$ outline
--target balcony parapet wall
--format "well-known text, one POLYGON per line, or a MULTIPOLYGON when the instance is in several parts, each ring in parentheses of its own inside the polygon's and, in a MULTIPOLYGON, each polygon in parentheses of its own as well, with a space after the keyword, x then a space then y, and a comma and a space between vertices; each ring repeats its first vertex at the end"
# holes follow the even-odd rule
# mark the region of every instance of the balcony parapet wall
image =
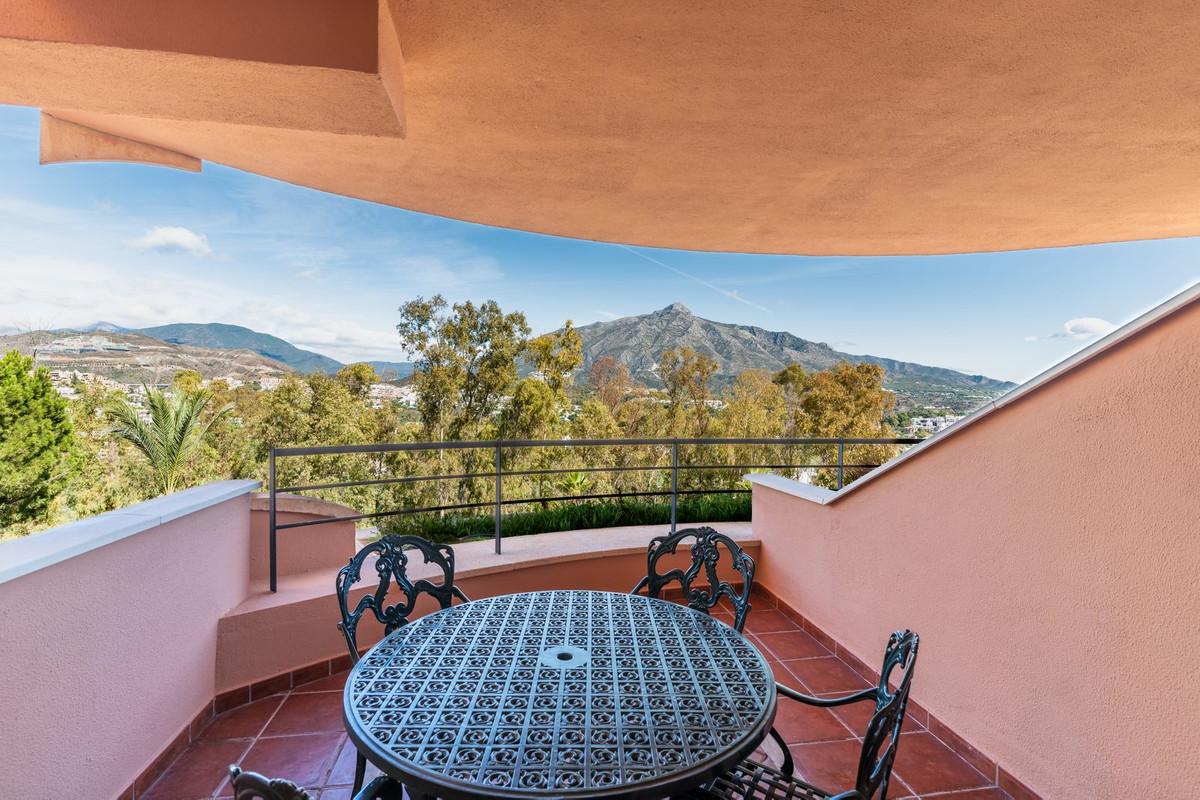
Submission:
POLYGON ((758 578, 865 664, 875 664, 881 644, 894 628, 911 627, 922 635, 922 652, 912 697, 994 763, 1001 786, 1020 798, 1021 783, 1047 798, 1154 796, 1200 797, 1200 743, 1180 733, 1200 726, 1200 686, 1194 678, 1200 646, 1200 540, 1197 535, 1197 487, 1200 483, 1200 290, 1194 288, 1058 366, 1030 385, 836 493, 775 477, 754 476, 752 520, 764 553, 758 578))
POLYGON ((166 743, 173 747, 212 706, 218 618, 245 598, 249 585, 250 495, 259 485, 253 481, 225 481, 188 490, 0 545, 0 650, 4 655, 0 700, 5 722, 0 729, 0 779, 5 797, 45 797, 51 784, 57 797, 115 798, 130 786, 147 786, 166 743))

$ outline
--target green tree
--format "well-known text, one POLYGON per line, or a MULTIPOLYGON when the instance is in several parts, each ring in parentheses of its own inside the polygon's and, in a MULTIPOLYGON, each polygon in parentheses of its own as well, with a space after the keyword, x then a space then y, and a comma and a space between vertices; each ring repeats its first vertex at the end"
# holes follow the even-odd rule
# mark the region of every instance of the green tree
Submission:
POLYGON ((619 426, 608 406, 603 401, 596 398, 590 398, 585 400, 571 421, 570 428, 572 439, 611 439, 620 438, 622 434, 619 426))
MULTIPOLYGON (((895 435, 886 420, 895 405, 895 395, 883 388, 884 368, 873 364, 852 364, 843 361, 828 370, 806 374, 795 365, 774 375, 774 382, 783 388, 786 401, 792 412, 792 435, 800 437, 886 438, 895 435)), ((895 455, 896 447, 888 445, 849 445, 844 450, 844 463, 879 464, 895 455)), ((815 477, 816 483, 829 487, 836 486, 836 472, 822 469, 815 477)), ((821 460, 832 464, 837 451, 831 446, 821 454, 821 460)), ((847 482, 864 474, 864 470, 850 469, 845 472, 847 482)))
MULTIPOLYGON (((303 377, 290 376, 264 398, 262 415, 253 426, 251 437, 258 445, 259 478, 265 478, 265 466, 270 450, 277 447, 361 444, 372 440, 374 415, 342 382, 322 373, 312 373, 303 377)), ((277 479, 280 485, 319 483, 360 480, 376 477, 378 458, 353 454, 293 457, 280 459, 277 464, 277 479)), ((325 497, 368 512, 372 510, 376 497, 370 486, 330 491, 325 497)))
POLYGON ((784 435, 787 418, 783 387, 772 381, 771 374, 763 370, 750 369, 740 373, 722 395, 723 406, 716 418, 715 433, 720 436, 731 438, 761 438, 778 437, 784 435))
POLYGON ((201 373, 195 370, 184 369, 175 371, 173 376, 172 387, 175 391, 189 393, 199 391, 202 387, 203 377, 201 373))
POLYGON ((517 312, 505 314, 495 301, 487 301, 477 306, 469 301, 450 306, 441 295, 426 300, 420 297, 400 307, 401 321, 396 327, 402 344, 414 357, 414 380, 418 395, 418 411, 427 436, 434 439, 458 439, 476 436, 484 423, 496 413, 501 399, 516 382, 518 355, 524 350, 530 329, 523 314, 517 312))
POLYGON ((98 381, 80 381, 72 385, 77 397, 69 405, 76 444, 73 456, 76 466, 67 488, 61 496, 61 511, 50 524, 56 524, 113 510, 144 500, 150 495, 150 469, 128 442, 112 437, 106 410, 123 396, 119 390, 109 389, 98 381))
POLYGON ((146 388, 147 419, 143 419, 138 409, 122 398, 109 408, 109 416, 114 426, 113 434, 129 443, 145 457, 152 470, 154 490, 160 494, 169 494, 182 487, 192 460, 200 449, 214 420, 225 416, 232 409, 228 406, 222 407, 206 419, 202 419, 211 399, 211 394, 206 390, 168 392, 146 388))
POLYGON ((852 364, 841 361, 831 369, 806 375, 801 392, 795 395, 800 413, 798 420, 802 428, 799 435, 818 437, 886 437, 894 435, 885 419, 895 406, 895 396, 883 387, 885 372, 881 366, 870 364, 852 364))
POLYGON ((622 362, 611 356, 603 356, 595 361, 590 368, 588 376, 589 383, 599 400, 614 414, 617 407, 623 400, 633 384, 628 367, 622 362))
POLYGON ((543 380, 555 394, 566 400, 566 389, 573 383, 574 373, 582 363, 582 338, 574 327, 571 320, 567 320, 563 328, 559 331, 542 335, 529 342, 527 346, 527 355, 537 371, 541 374, 543 380))
POLYGON ((361 400, 365 400, 373 385, 381 381, 375 370, 369 363, 359 362, 344 366, 335 374, 335 379, 344 385, 351 394, 361 400))
POLYGON ((500 430, 504 438, 523 439, 551 439, 560 420, 560 400, 553 389, 546 383, 533 377, 527 377, 517 383, 511 399, 500 415, 500 430))
POLYGON ((224 380, 212 380, 208 388, 212 395, 211 406, 218 407, 230 406, 233 411, 214 420, 205 440, 203 462, 197 470, 208 477, 229 479, 250 478, 257 476, 261 453, 252 434, 265 412, 265 399, 269 395, 253 385, 244 384, 231 389, 224 380))
POLYGON ((705 436, 711 417, 708 401, 711 397, 709 383, 717 368, 716 362, 706 355, 685 347, 677 351, 672 349, 663 352, 659 361, 659 373, 666 391, 675 431, 696 436, 705 436))
POLYGON ((37 521, 46 514, 51 504, 64 488, 70 475, 73 434, 66 402, 55 389, 45 368, 34 368, 33 359, 11 349, 0 360, 0 528, 37 521))

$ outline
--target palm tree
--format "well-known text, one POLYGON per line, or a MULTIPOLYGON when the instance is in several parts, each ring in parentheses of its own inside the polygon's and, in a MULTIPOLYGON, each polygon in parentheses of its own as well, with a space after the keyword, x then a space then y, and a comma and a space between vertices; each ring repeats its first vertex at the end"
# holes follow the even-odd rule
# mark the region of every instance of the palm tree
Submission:
POLYGON ((211 393, 206 390, 180 391, 170 394, 161 390, 146 388, 147 419, 123 398, 108 410, 110 420, 115 424, 111 433, 131 444, 146 457, 153 471, 156 491, 160 494, 168 494, 180 488, 184 471, 206 437, 212 424, 230 412, 233 406, 227 404, 201 423, 201 417, 211 399, 211 393))

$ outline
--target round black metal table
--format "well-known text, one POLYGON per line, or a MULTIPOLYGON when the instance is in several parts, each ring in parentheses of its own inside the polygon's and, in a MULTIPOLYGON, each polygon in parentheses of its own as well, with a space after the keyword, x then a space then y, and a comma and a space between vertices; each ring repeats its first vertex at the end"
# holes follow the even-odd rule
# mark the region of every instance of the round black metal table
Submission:
POLYGON ((548 591, 485 598, 431 614, 397 630, 365 654, 349 675, 344 694, 344 717, 349 735, 361 752, 384 773, 402 782, 414 797, 463 798, 663 798, 695 788, 751 753, 764 738, 775 715, 775 687, 771 669, 759 652, 733 628, 681 605, 634 595, 586 591, 548 591))

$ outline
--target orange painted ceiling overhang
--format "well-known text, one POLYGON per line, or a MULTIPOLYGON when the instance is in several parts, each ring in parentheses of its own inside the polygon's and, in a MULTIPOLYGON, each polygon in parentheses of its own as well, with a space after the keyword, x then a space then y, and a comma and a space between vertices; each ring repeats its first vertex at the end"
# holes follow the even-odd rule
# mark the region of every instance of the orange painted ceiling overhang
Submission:
POLYGON ((432 214, 536 232, 650 246, 763 253, 890 254, 1002 250, 1200 234, 1200 3, 1165 0, 1137 4, 1102 0, 995 0, 991 2, 830 2, 783 0, 612 0, 608 2, 411 0, 0 0, 0 101, 42 108, 42 161, 127 160, 196 170, 207 160, 302 185, 432 214))

